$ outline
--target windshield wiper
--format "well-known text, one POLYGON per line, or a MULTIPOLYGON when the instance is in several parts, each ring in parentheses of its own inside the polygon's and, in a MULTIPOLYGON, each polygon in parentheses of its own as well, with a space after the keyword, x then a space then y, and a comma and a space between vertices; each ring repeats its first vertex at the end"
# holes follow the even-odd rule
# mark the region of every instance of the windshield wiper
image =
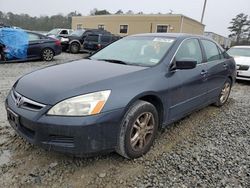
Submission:
POLYGON ((111 59, 98 59, 98 61, 104 61, 114 63, 127 65, 131 65, 130 64, 125 62, 121 60, 111 59))

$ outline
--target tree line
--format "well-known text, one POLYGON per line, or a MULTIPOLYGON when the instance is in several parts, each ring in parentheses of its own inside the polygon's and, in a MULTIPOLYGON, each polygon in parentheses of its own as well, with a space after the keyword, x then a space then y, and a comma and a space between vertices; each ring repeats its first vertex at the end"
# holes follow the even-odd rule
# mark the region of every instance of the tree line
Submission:
MULTIPOLYGON (((65 16, 66 15, 59 14, 51 16, 46 16, 34 17, 27 14, 15 14, 11 12, 5 13, 0 11, 0 24, 19 27, 25 29, 29 30, 42 31, 48 31, 54 28, 71 28, 72 16, 82 16, 82 14, 78 12, 71 12, 65 16)), ((233 41, 233 45, 244 44, 250 44, 250 20, 249 16, 243 13, 239 13, 236 17, 232 19, 228 28, 231 33, 229 36, 233 41)), ((118 15, 129 14, 143 14, 143 12, 138 12, 136 13, 131 10, 124 12, 120 9, 114 13, 112 13, 105 9, 101 11, 95 8, 90 11, 89 15, 109 15, 114 14, 118 15)), ((157 14, 161 14, 160 12, 157 14)))
POLYGON ((0 11, 0 24, 2 24, 8 26, 14 26, 22 28, 27 30, 44 31, 48 31, 54 28, 71 28, 72 16, 81 16, 81 14, 76 12, 72 12, 70 13, 65 16, 61 14, 54 15, 52 16, 47 16, 33 17, 27 14, 15 14, 11 12, 5 13, 4 13, 0 11))
MULTIPOLYGON (((3 13, 5 12, 0 11, 0 24, 8 26, 14 26, 29 30, 42 31, 48 31, 54 28, 71 28, 72 16, 82 16, 82 14, 75 11, 76 12, 71 12, 65 16, 61 14, 59 14, 51 16, 42 16, 38 17, 34 16, 34 17, 27 14, 15 14, 11 12, 3 13)), ((108 15, 113 13, 108 12, 110 11, 104 10, 99 10, 95 8, 95 9, 91 10, 89 14, 90 15, 108 15)), ((114 14, 135 14, 132 10, 130 10, 125 13, 121 10, 116 11, 114 14)), ((137 14, 143 14, 143 12, 138 12, 137 14)))
POLYGON ((250 43, 250 20, 249 16, 243 13, 239 13, 241 14, 236 15, 236 17, 231 20, 230 25, 228 28, 231 33, 229 36, 233 41, 233 45, 249 45, 250 43))

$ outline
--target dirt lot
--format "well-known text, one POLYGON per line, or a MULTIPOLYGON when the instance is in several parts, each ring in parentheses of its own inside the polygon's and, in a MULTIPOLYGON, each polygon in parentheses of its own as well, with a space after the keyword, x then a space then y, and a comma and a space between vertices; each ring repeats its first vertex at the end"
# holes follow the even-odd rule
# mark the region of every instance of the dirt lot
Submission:
POLYGON ((17 78, 26 73, 39 68, 50 65, 64 63, 76 59, 82 58, 83 54, 75 55, 67 54, 63 54, 55 58, 52 63, 39 62, 35 62, 11 64, 0 64, 0 183, 0 187, 250 187, 250 83, 244 82, 237 83, 234 87, 229 100, 227 104, 221 108, 210 106, 193 114, 186 118, 172 125, 167 129, 159 134, 154 146, 147 155, 139 159, 129 161, 114 153, 103 156, 88 158, 76 158, 58 153, 46 151, 40 148, 27 143, 16 134, 9 125, 6 119, 6 114, 4 106, 4 101, 12 85, 17 78))

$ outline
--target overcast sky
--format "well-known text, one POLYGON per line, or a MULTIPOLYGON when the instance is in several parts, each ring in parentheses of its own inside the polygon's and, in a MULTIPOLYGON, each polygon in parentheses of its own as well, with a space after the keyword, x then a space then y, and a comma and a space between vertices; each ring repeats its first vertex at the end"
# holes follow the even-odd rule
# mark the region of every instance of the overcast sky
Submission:
MULTIPOLYGON (((72 11, 76 11, 81 13, 84 15, 88 15, 90 11, 95 8, 100 9, 106 9, 112 13, 116 12, 117 10, 121 9, 125 12, 131 10, 135 12, 154 13, 169 13, 170 9, 176 14, 182 14, 192 18, 200 21, 204 0, 0 0, 0 11, 5 12, 22 13, 26 13, 32 16, 48 15, 50 16, 56 14, 61 13, 65 15, 72 11)), ((229 33, 228 29, 229 23, 233 17, 242 12, 250 15, 250 0, 207 0, 207 6, 204 19, 204 23, 206 26, 205 31, 212 31, 218 33, 222 35, 228 35, 229 33)))

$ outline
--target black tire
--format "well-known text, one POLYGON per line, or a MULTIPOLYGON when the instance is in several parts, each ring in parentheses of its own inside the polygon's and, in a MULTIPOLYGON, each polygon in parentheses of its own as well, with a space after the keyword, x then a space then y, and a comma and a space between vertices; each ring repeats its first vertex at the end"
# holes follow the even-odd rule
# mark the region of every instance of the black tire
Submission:
POLYGON ((154 105, 145 101, 138 100, 129 108, 124 117, 122 121, 120 131, 118 137, 118 145, 116 149, 117 153, 118 153, 124 157, 130 159, 137 158, 147 153, 152 145, 158 130, 159 122, 158 113, 154 105), (142 127, 143 122, 146 124, 142 127), (144 142, 145 146, 142 146, 144 142), (138 141, 138 137, 140 137, 139 139, 138 141))
POLYGON ((52 61, 54 57, 54 51, 53 50, 49 48, 45 48, 45 50, 44 48, 41 55, 42 59, 42 60, 47 61, 52 61))
POLYGON ((219 107, 220 107, 224 105, 227 101, 229 97, 231 91, 232 83, 231 79, 227 78, 227 79, 223 85, 222 90, 221 88, 220 95, 218 97, 217 102, 214 104, 219 107))
POLYGON ((70 53, 76 54, 77 53, 80 51, 80 47, 79 43, 75 42, 74 41, 71 45, 70 43, 69 51, 70 49, 70 53))

